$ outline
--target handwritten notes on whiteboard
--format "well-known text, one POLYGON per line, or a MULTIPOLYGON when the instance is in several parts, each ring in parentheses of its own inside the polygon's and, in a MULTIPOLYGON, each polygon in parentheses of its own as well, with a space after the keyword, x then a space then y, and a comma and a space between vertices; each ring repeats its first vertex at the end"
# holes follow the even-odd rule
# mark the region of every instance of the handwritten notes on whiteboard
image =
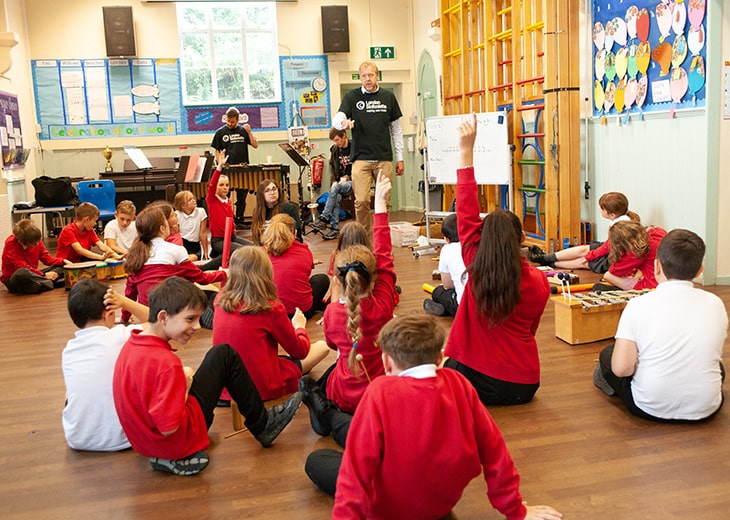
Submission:
MULTIPOLYGON (((477 134, 474 149, 475 178, 479 185, 509 184, 511 175, 511 152, 508 142, 508 122, 505 113, 501 112, 477 113, 477 134)), ((426 129, 428 152, 429 183, 434 184, 456 184, 456 171, 459 166, 459 137, 457 129, 462 122, 471 119, 471 114, 458 115, 429 118, 426 122, 426 129)))

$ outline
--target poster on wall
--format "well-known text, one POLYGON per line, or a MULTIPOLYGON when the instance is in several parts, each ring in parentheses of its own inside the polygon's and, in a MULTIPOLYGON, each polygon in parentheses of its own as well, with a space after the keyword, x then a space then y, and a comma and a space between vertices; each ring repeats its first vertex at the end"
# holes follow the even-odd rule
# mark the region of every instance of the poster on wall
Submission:
POLYGON ((0 91, 0 142, 2 153, 2 164, 3 168, 15 168, 24 166, 28 158, 30 151, 29 149, 24 149, 23 134, 22 134, 17 96, 13 94, 0 91))
POLYGON ((329 108, 330 104, 330 94, 327 56, 292 56, 280 58, 281 76, 283 84, 282 91, 287 102, 285 106, 286 126, 296 126, 302 123, 310 128, 329 128, 330 124, 329 108))
POLYGON ((675 109, 705 107, 706 11, 706 0, 629 0, 622 2, 607 0, 593 0, 593 116, 616 115, 627 121, 630 115, 651 111, 667 111, 673 116, 675 109))

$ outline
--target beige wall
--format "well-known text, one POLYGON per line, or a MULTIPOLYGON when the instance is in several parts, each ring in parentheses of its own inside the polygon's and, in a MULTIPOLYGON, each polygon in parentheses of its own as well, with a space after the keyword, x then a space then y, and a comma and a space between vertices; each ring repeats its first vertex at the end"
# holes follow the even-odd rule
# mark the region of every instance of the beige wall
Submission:
MULTIPOLYGON (((722 104, 720 104, 718 112, 715 117, 719 120, 719 135, 717 151, 718 155, 718 202, 717 225, 717 263, 718 283, 730 284, 730 203, 730 153, 730 120, 723 120, 722 104)), ((722 15, 722 35, 721 66, 726 61, 730 61, 730 6, 725 6, 722 15)), ((719 74, 719 81, 724 80, 719 74)))

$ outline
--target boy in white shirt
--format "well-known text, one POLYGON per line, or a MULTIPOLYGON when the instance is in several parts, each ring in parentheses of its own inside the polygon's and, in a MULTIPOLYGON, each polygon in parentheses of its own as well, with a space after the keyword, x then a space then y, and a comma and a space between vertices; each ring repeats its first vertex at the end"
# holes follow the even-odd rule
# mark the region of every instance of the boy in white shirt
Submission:
POLYGON ((131 326, 115 325, 115 309, 122 306, 131 312, 141 321, 146 322, 148 315, 146 307, 116 293, 108 286, 94 279, 82 279, 70 289, 67 304, 69 315, 79 328, 73 339, 69 340, 62 354, 62 367, 66 388, 67 401, 62 414, 62 422, 67 442, 72 449, 91 451, 117 451, 131 447, 116 414, 112 392, 113 371, 119 352, 133 330, 143 328, 138 325, 131 326))
POLYGON ((104 230, 104 240, 107 246, 117 253, 121 255, 125 256, 137 237, 137 233, 135 224, 136 212, 136 208, 132 201, 126 200, 122 200, 117 206, 115 213, 115 219, 108 222, 104 230))
POLYGON ((457 217, 455 213, 447 216, 442 223, 442 233, 446 242, 440 251, 439 268, 442 284, 435 288, 432 293, 432 298, 425 299, 423 305, 424 309, 427 313, 442 316, 455 316, 462 296, 467 279, 465 274, 466 268, 463 261, 457 226, 457 217))
POLYGON ((663 238, 658 248, 654 265, 655 277, 659 284, 656 290, 629 301, 621 316, 615 337, 616 343, 602 350, 594 374, 594 384, 609 395, 617 395, 633 415, 649 420, 663 422, 703 420, 712 416, 723 406, 722 385, 725 373, 721 361, 724 342, 727 334, 728 316, 722 300, 712 293, 693 287, 692 280, 702 273, 705 244, 699 236, 689 230, 675 229, 663 238))

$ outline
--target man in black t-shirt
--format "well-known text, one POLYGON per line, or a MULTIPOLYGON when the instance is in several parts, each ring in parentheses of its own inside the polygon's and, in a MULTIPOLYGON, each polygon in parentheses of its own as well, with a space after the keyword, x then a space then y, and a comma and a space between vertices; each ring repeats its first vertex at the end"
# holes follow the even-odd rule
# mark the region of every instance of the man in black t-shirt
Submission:
MULTIPOLYGON (((258 141, 254 136, 248 123, 239 126, 240 113, 237 108, 231 106, 226 113, 226 125, 217 130, 211 144, 215 151, 216 162, 220 163, 220 154, 224 152, 228 156, 227 165, 249 164, 248 145, 258 149, 258 141)), ((246 198, 248 190, 244 189, 236 189, 236 222, 242 224, 245 207, 246 198)))
POLYGON ((404 159, 403 138, 400 120, 402 114, 395 96, 392 92, 380 88, 378 84, 378 68, 374 62, 363 62, 359 68, 361 87, 346 92, 337 113, 333 119, 333 127, 340 130, 352 129, 352 177, 356 216, 358 221, 369 231, 371 230, 370 203, 370 188, 379 171, 392 180, 393 164, 393 148, 395 148, 396 174, 400 176, 404 174, 404 159))

